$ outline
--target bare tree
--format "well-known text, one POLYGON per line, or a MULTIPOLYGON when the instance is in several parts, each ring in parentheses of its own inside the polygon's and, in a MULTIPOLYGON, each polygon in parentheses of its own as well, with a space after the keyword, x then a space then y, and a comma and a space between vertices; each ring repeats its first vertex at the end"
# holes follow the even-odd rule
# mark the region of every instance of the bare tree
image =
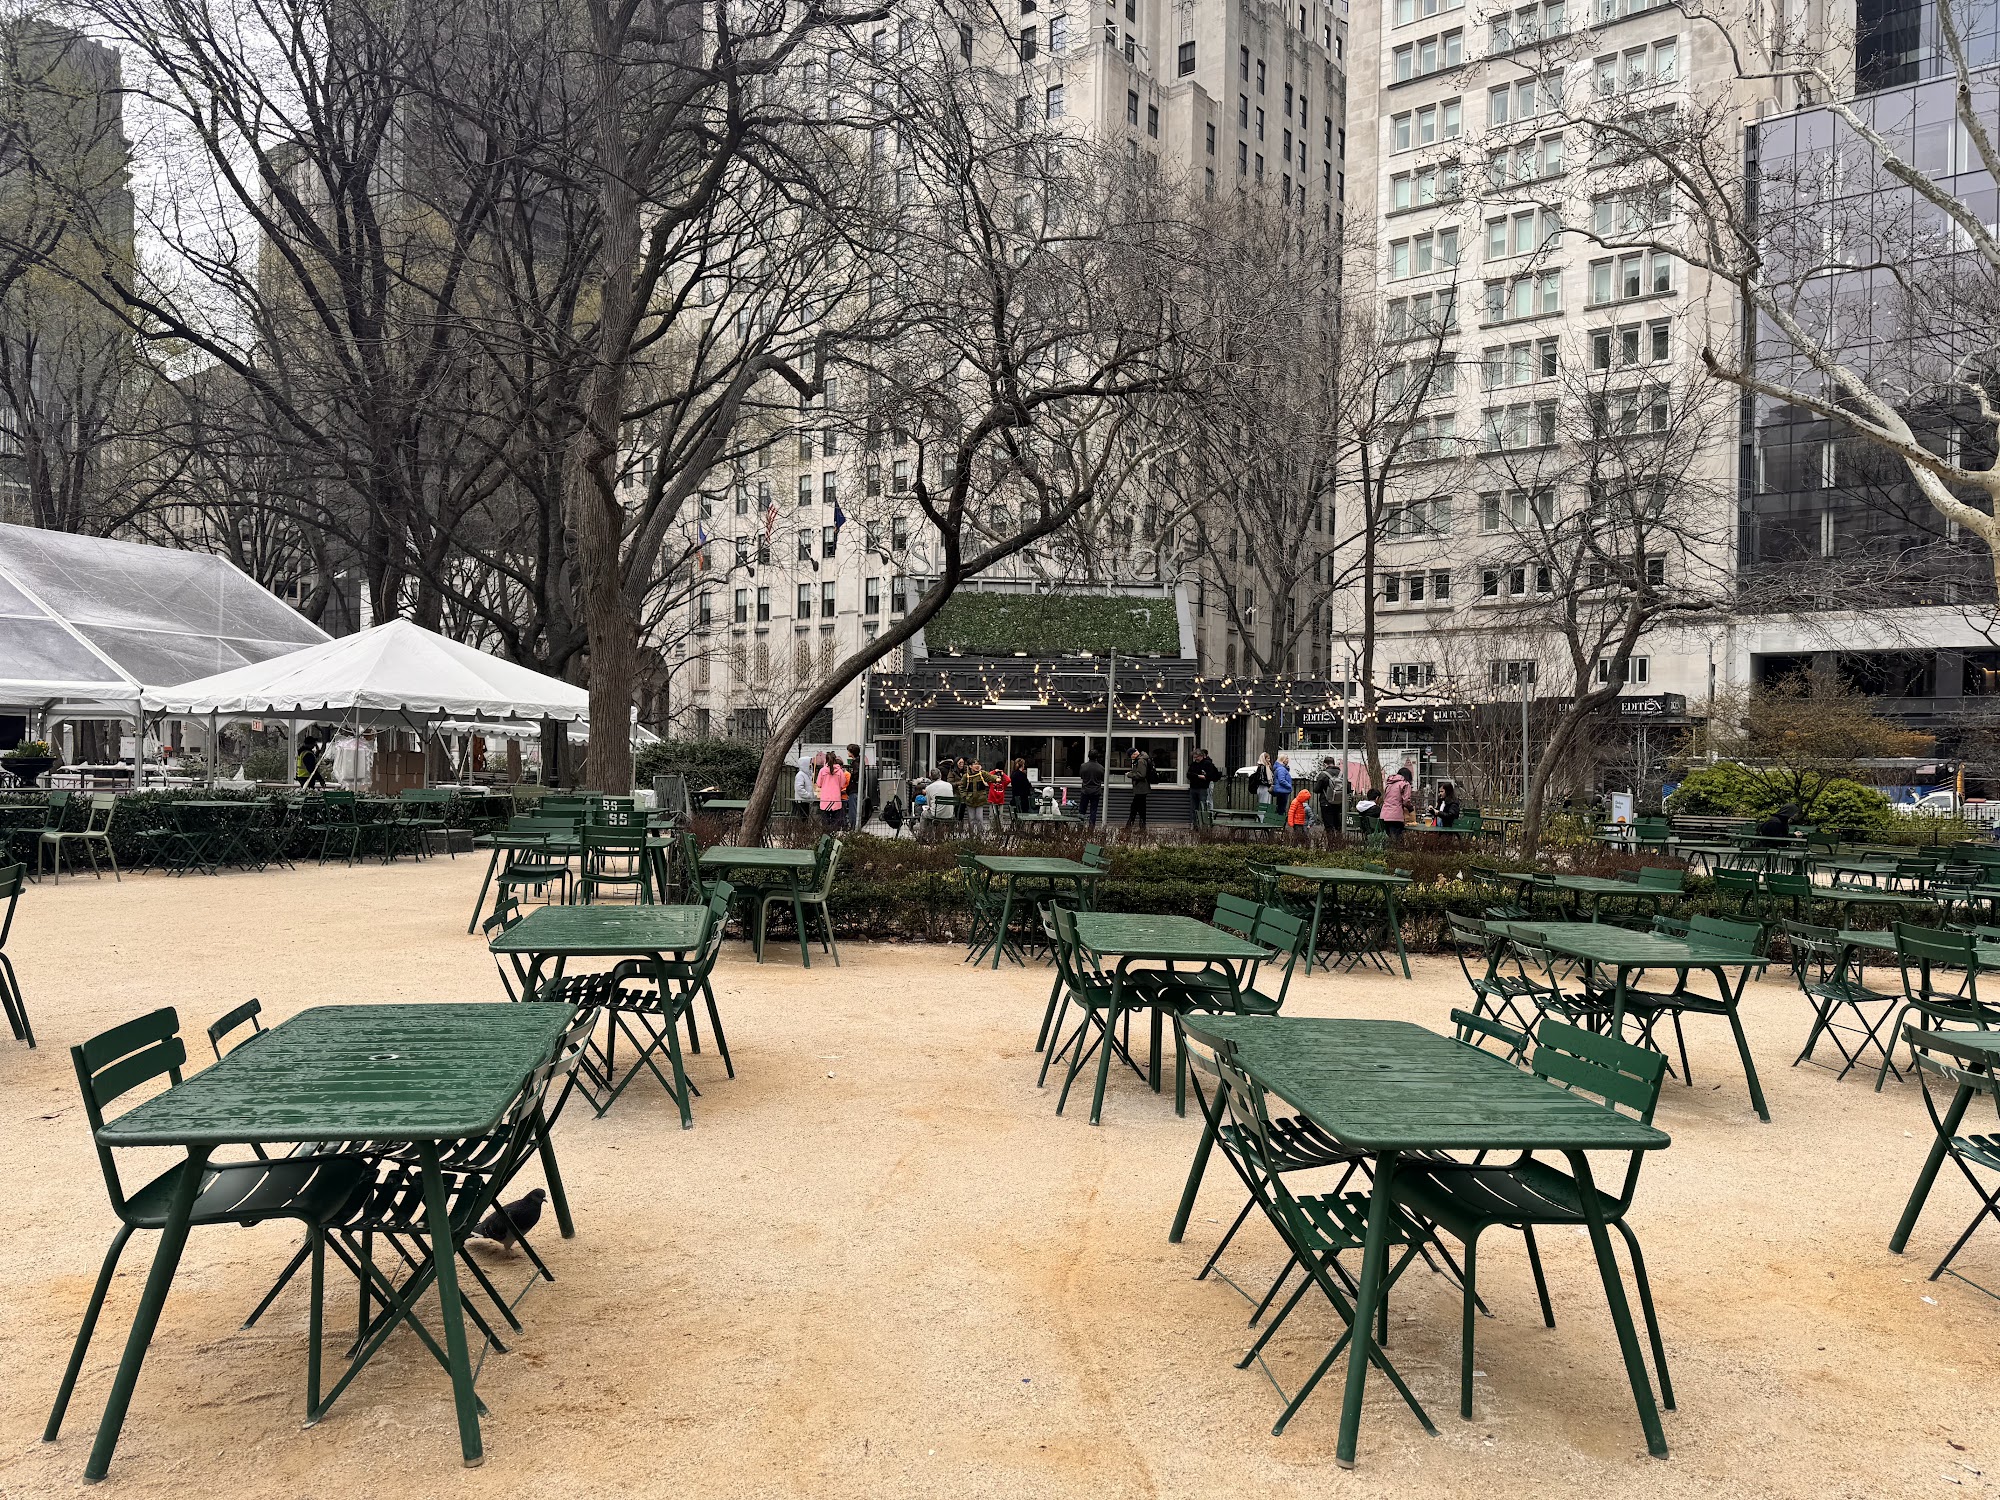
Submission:
POLYGON ((963 583, 1033 548, 1141 478, 1155 453, 1146 399, 1177 388, 1184 351, 1177 337, 1177 278, 1187 253, 1183 226, 1170 210, 1180 196, 1018 104, 1019 74, 965 59, 957 24, 943 18, 914 28, 916 41, 887 81, 895 112, 869 144, 876 154, 871 181, 893 211, 894 226, 874 248, 872 294, 893 299, 902 319, 893 336, 845 353, 880 420, 915 436, 917 455, 901 505, 908 507, 932 567, 904 616, 832 665, 773 727, 744 823, 747 836, 758 836, 783 775, 785 754, 812 716, 860 674, 914 637, 963 583))
MULTIPOLYGON (((1734 507, 1734 473, 1704 452, 1708 432, 1729 414, 1730 396, 1695 372, 1684 337, 1636 326, 1586 335, 1582 347, 1548 351, 1557 379, 1533 386, 1530 400, 1490 406, 1482 431, 1477 553, 1478 589, 1460 616, 1498 652, 1491 687, 1514 688, 1531 671, 1538 693, 1538 747, 1523 794, 1523 847, 1532 854, 1541 836, 1550 785, 1574 755, 1592 720, 1613 706, 1628 679, 1636 647, 1670 623, 1720 612, 1730 604, 1728 534, 1734 507)), ((1487 364, 1480 383, 1503 401, 1510 371, 1487 364)))

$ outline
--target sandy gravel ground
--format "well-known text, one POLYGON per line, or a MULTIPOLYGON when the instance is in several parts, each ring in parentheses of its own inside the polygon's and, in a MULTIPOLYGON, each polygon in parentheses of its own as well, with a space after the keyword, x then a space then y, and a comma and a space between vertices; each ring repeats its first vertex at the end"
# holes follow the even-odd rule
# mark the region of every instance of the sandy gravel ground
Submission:
MULTIPOLYGON (((1216 1170, 1185 1245, 1164 1238, 1198 1128, 1128 1075, 1115 1081, 1100 1130, 1035 1087, 1032 1042, 1048 971, 970 972, 950 950, 851 945, 843 969, 725 953, 721 993, 739 1077, 727 1082, 711 1050, 694 1062, 697 1128, 684 1134, 661 1091, 639 1088, 602 1122, 573 1111, 557 1135, 580 1234, 539 1239, 560 1280, 529 1292, 514 1352, 485 1361, 487 1464, 461 1468, 443 1374, 403 1332, 321 1426, 302 1431, 304 1298, 292 1292, 254 1332, 237 1326, 295 1242, 284 1227, 196 1232, 142 1378, 106 1492, 136 1495, 794 1496, 1509 1495, 1572 1487, 1603 1495, 1950 1495, 1989 1486, 1999 1473, 2000 1305, 1960 1282, 1923 1279, 1974 1205, 1964 1183, 1944 1179, 1907 1258, 1884 1245, 1929 1138, 1915 1090, 1789 1067, 1806 1015, 1789 983, 1760 985, 1745 1005, 1775 1122, 1751 1114, 1724 1027, 1693 1022, 1697 1089, 1671 1082, 1659 1117, 1675 1144, 1646 1169, 1634 1218, 1653 1268, 1681 1410, 1666 1416, 1670 1461, 1647 1458, 1585 1240, 1545 1240, 1559 1327, 1541 1327, 1518 1240, 1489 1243, 1475 1421, 1456 1417, 1457 1298, 1439 1278, 1413 1271, 1395 1301, 1392 1352, 1441 1427, 1427 1438, 1379 1380, 1372 1382, 1356 1472, 1333 1467, 1339 1396, 1331 1381, 1280 1439, 1268 1432, 1282 1401, 1263 1374, 1232 1368, 1247 1343, 1245 1302, 1227 1284, 1192 1279, 1240 1199, 1216 1170)), ((499 998, 491 962, 463 928, 479 869, 464 858, 413 866, 35 887, 24 898, 12 946, 43 1046, 0 1045, 0 1495, 74 1492, 152 1245, 141 1235, 128 1255, 61 1443, 38 1434, 99 1257, 113 1229, 64 1048, 156 1004, 177 1005, 193 1052, 209 1019, 252 994, 277 1018, 316 1002, 499 998)), ((1344 974, 1294 986, 1298 1013, 1443 1021, 1462 989, 1456 968, 1432 959, 1413 982, 1344 974)), ((1288 1388, 1324 1353, 1333 1317, 1323 1306, 1289 1324, 1270 1362, 1288 1388)), ((1239 1283, 1260 1286, 1282 1258, 1260 1225, 1224 1261, 1239 1283)), ((2000 1286, 2000 1234, 1988 1232, 1965 1257, 1967 1272, 2000 1286)), ((502 1280, 525 1283, 525 1261, 494 1255, 502 1280)), ((330 1274, 337 1317, 352 1301, 330 1274)))

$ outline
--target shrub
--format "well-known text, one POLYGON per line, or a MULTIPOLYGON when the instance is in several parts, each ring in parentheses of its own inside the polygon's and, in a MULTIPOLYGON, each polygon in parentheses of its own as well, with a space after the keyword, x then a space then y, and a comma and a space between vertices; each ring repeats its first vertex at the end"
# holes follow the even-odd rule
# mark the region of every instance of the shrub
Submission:
MULTIPOLYGON (((1670 813, 1761 818, 1772 814, 1782 802, 1784 794, 1741 764, 1723 761, 1692 769, 1666 804, 1670 813)), ((1885 828, 1895 817, 1887 799, 1880 791, 1849 778, 1835 778, 1827 781, 1803 813, 1802 821, 1823 829, 1869 831, 1885 828)))
POLYGON ((730 740, 711 740, 661 741, 644 747, 634 759, 634 772, 636 785, 649 788, 654 776, 675 772, 686 775, 692 790, 714 785, 728 798, 747 797, 754 788, 761 752, 753 746, 730 740))
POLYGON ((243 762, 243 772, 248 779, 256 781, 286 781, 291 779, 288 771, 289 757, 284 747, 266 745, 252 750, 243 762))

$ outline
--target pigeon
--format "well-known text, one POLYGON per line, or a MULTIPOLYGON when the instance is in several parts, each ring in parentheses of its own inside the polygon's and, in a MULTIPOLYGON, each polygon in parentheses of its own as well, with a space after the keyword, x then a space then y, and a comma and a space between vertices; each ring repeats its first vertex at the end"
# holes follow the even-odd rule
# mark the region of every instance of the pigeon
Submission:
POLYGON ((485 1217, 471 1233, 471 1238, 484 1238, 506 1246, 535 1228, 541 1216, 546 1196, 545 1190, 537 1188, 512 1204, 503 1204, 485 1217))

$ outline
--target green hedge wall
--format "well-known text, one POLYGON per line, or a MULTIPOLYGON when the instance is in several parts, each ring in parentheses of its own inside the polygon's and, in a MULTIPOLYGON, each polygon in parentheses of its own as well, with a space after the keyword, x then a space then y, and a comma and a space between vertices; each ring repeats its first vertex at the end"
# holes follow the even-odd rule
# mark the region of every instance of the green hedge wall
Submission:
POLYGON ((1179 656, 1180 640, 1175 604, 1171 597, 1137 599, 1129 596, 1064 594, 1042 595, 963 591, 952 596, 925 628, 926 647, 933 655, 953 651, 984 655, 1057 655, 1117 651, 1136 655, 1179 656))

